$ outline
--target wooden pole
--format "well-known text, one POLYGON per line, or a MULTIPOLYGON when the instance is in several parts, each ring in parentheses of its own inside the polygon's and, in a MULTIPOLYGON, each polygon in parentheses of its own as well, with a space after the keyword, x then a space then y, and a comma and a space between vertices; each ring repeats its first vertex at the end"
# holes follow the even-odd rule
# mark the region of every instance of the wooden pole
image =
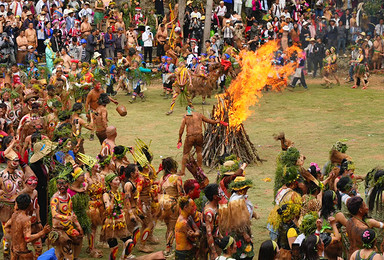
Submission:
POLYGON ((205 15, 205 22, 203 40, 202 46, 203 48, 203 52, 206 52, 205 41, 209 39, 210 39, 211 20, 213 5, 213 0, 207 0, 206 10, 205 15))
POLYGON ((184 17, 186 6, 186 0, 179 0, 178 3, 178 20, 180 24, 180 27, 182 33, 183 31, 184 21, 184 17))

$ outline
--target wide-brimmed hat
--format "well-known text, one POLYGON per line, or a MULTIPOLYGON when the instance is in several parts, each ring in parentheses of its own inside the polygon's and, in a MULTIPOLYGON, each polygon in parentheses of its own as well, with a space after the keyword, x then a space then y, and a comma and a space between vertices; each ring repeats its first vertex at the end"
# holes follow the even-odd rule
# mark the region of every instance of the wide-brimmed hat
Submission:
POLYGON ((317 41, 313 38, 310 38, 309 42, 310 40, 310 42, 317 41))
POLYGON ((93 58, 96 59, 99 57, 101 57, 101 54, 99 52, 95 52, 93 58))
POLYGON ((46 156, 53 151, 54 151, 57 146, 56 144, 48 140, 42 140, 42 141, 35 143, 33 147, 34 153, 30 159, 30 163, 34 163, 38 161, 46 156))
POLYGON ((187 5, 192 4, 194 2, 192 1, 187 1, 187 5))
POLYGON ((26 15, 29 16, 29 15, 33 15, 31 11, 27 11, 26 15))
POLYGON ((283 26, 282 30, 283 29, 285 31, 289 31, 289 27, 290 26, 287 25, 283 26))
POLYGON ((252 181, 242 176, 237 176, 234 181, 230 184, 229 188, 232 190, 237 191, 252 187, 252 181))

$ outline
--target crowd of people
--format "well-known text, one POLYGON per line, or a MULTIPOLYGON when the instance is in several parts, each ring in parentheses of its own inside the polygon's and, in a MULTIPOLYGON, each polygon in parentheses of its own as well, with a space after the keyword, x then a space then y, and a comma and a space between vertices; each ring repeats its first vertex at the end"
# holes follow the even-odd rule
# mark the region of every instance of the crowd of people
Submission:
POLYGON ((317 163, 311 162, 309 167, 305 167, 305 157, 298 149, 293 146, 293 142, 285 137, 284 132, 274 137, 281 142, 282 152, 278 155, 274 186, 274 208, 270 211, 267 228, 270 232, 271 241, 267 241, 261 245, 260 251, 274 248, 274 256, 269 259, 382 259, 383 241, 382 230, 384 226, 380 207, 382 203, 381 195, 383 187, 382 178, 384 171, 380 168, 374 168, 365 176, 355 175, 355 165, 351 157, 346 153, 348 148, 346 143, 338 141, 331 147, 329 161, 321 168, 317 163), (359 192, 359 183, 364 181, 365 200, 359 192))
MULTIPOLYGON (((258 217, 247 193, 253 182, 243 174, 247 165, 234 155, 221 158, 217 182, 210 183, 202 170, 202 123, 229 125, 225 122, 212 120, 194 111, 192 101, 195 96, 209 97, 218 85, 223 92, 229 79, 237 76, 240 50, 255 51, 268 41, 279 40, 279 47, 272 62, 278 67, 292 61, 298 64, 291 86, 295 86, 298 81, 306 88, 305 77, 307 71, 315 77, 320 71, 328 88, 333 78, 340 84, 337 74, 338 60, 350 54, 348 81, 354 81, 354 88, 368 85, 369 71, 379 72, 382 68, 384 20, 378 16, 369 21, 364 9, 364 2, 319 0, 315 2, 275 0, 246 1, 226 0, 214 6, 212 14, 205 14, 205 10, 192 1, 187 1, 182 28, 179 21, 177 4, 166 14, 163 1, 155 0, 153 9, 136 2, 119 4, 98 0, 94 2, 40 0, 36 2, 16 0, 0 2, 0 83, 1 95, 0 112, 1 162, 7 165, 0 173, 0 219, 3 229, 3 259, 77 259, 82 250, 92 258, 102 258, 104 253, 94 245, 97 236, 110 247, 109 259, 117 259, 120 246, 123 259, 133 259, 133 247, 146 254, 140 259, 161 259, 175 255, 175 259, 254 259, 255 253, 250 220, 258 217), (108 103, 113 102, 123 117, 127 109, 113 98, 120 90, 129 95, 131 104, 138 99, 145 101, 146 82, 156 73, 161 74, 164 98, 172 98, 167 115, 172 114, 178 96, 186 97, 188 105, 179 133, 178 148, 184 145, 181 169, 173 158, 166 157, 156 171, 152 163, 153 155, 149 145, 139 139, 131 146, 116 144, 117 129, 108 122, 108 103), (160 220, 166 224, 165 251, 153 253, 152 245, 160 243, 153 231, 160 220), (99 154, 88 155, 84 149, 85 137, 93 140, 96 136, 101 146, 99 154), (204 19, 211 19, 211 37, 203 41, 204 19), (302 51, 288 60, 288 46, 298 46, 302 51), (186 167, 195 178, 182 181, 186 167), (188 157, 193 146, 196 150, 197 161, 188 157), (43 253, 44 243, 54 247, 43 253), (84 237, 88 240, 87 249, 82 249, 84 237), (182 143, 184 128, 187 136, 182 143)), ((353 175, 354 165, 351 158, 345 154, 346 145, 339 142, 332 148, 330 161, 322 170, 313 162, 308 169, 304 167, 304 158, 284 135, 278 135, 283 151, 279 154, 275 180, 275 206, 267 219, 271 238, 260 245, 259 259, 314 259, 361 258, 382 259, 374 245, 382 241, 381 234, 371 228, 384 229, 380 212, 384 172, 378 168, 366 176, 366 203, 358 193, 355 184, 361 178, 353 175), (373 219, 367 217, 368 213, 378 215, 373 219)))
MULTIPOLYGON (((152 68, 160 66, 163 74, 173 72, 175 68, 184 65, 190 68, 192 72, 201 64, 205 71, 199 70, 196 74, 206 76, 210 63, 225 59, 224 54, 234 59, 239 50, 246 49, 254 51, 267 41, 279 40, 282 53, 290 46, 295 44, 305 51, 305 60, 302 67, 315 78, 321 72, 328 86, 334 77, 338 85, 341 81, 336 77, 337 67, 337 57, 350 57, 350 67, 347 82, 354 82, 354 88, 361 85, 365 88, 368 82, 369 70, 376 72, 381 70, 384 51, 383 35, 384 31, 384 21, 380 10, 376 16, 368 16, 363 3, 356 0, 342 1, 327 0, 309 1, 262 0, 252 1, 226 0, 214 5, 212 14, 206 14, 205 9, 188 0, 181 29, 178 17, 178 4, 165 14, 163 0, 154 0, 154 8, 144 7, 138 2, 131 4, 125 3, 118 5, 114 2, 98 0, 93 3, 76 1, 69 2, 41 0, 36 3, 32 2, 14 1, 0 2, 0 31, 2 35, 0 42, 1 60, 5 63, 23 65, 24 70, 39 78, 52 74, 59 63, 65 73, 76 75, 85 65, 94 64, 94 68, 116 68, 106 72, 112 75, 108 81, 119 81, 119 87, 129 84, 124 78, 128 67, 143 67, 138 74, 149 72, 146 67, 152 68), (211 19, 211 36, 203 43, 203 32, 207 18, 211 19), (38 64, 45 64, 46 73, 40 73, 35 71, 38 64), (186 59, 184 63, 178 64, 179 57, 186 59), (156 58, 152 55, 156 48, 156 58)), ((132 80, 132 86, 136 86, 138 81, 132 80)), ((223 77, 218 83, 225 82, 223 77)))

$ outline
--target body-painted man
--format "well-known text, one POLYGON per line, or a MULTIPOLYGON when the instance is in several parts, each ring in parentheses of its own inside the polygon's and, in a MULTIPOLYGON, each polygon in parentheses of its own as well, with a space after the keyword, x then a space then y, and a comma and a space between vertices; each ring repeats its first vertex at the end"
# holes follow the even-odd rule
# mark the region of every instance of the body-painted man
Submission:
POLYGON ((20 194, 16 199, 17 206, 17 210, 13 214, 10 220, 6 224, 4 228, 10 235, 12 240, 11 255, 11 260, 32 260, 37 258, 33 256, 33 252, 28 249, 28 243, 33 242, 40 239, 50 231, 50 227, 47 226, 43 229, 37 233, 32 233, 31 220, 29 213, 30 208, 32 203, 31 198, 28 194, 20 194))
MULTIPOLYGON (((18 196, 20 192, 23 188, 23 182, 24 174, 19 168, 19 158, 16 153, 12 152, 6 155, 5 155, 7 163, 7 168, 0 172, 0 203, 1 207, 0 214, 0 220, 4 226, 7 221, 11 218, 15 204, 16 197, 18 196)), ((4 259, 9 259, 10 255, 10 244, 4 235, 3 248, 4 259)))
POLYGON ((187 106, 187 113, 184 117, 179 131, 179 136, 178 145, 180 146, 182 141, 181 140, 185 126, 187 132, 183 149, 183 156, 180 176, 185 174, 185 168, 188 157, 192 147, 195 147, 197 156, 197 163, 200 168, 202 167, 202 159, 203 137, 203 133, 202 126, 203 122, 214 124, 220 123, 220 120, 214 120, 207 118, 201 114, 193 111, 193 106, 187 106))
POLYGON ((68 193, 68 176, 59 176, 56 181, 58 190, 52 197, 50 203, 52 218, 52 226, 54 231, 61 237, 69 238, 72 242, 73 248, 72 257, 77 258, 80 254, 82 243, 83 232, 79 222, 78 223, 77 217, 73 211, 73 206, 72 202, 71 197, 68 193))
MULTIPOLYGON (((31 229, 31 234, 35 235, 42 231, 43 227, 41 223, 40 214, 40 208, 38 202, 38 193, 36 189, 38 180, 35 174, 33 172, 29 173, 26 173, 24 179, 24 189, 19 194, 28 194, 30 197, 32 202, 31 206, 32 208, 28 215, 32 217, 30 219, 31 229)), ((41 237, 33 241, 33 246, 35 250, 35 258, 38 258, 42 253, 43 248, 42 243, 41 237)))
POLYGON ((187 86, 192 86, 192 80, 190 71, 188 69, 183 62, 179 62, 180 67, 176 68, 176 69, 174 73, 175 77, 175 81, 173 85, 172 84, 173 90, 173 94, 170 109, 165 115, 169 115, 173 113, 173 111, 177 97, 183 92, 184 92, 187 100, 188 105, 191 105, 192 103, 187 90, 187 86))

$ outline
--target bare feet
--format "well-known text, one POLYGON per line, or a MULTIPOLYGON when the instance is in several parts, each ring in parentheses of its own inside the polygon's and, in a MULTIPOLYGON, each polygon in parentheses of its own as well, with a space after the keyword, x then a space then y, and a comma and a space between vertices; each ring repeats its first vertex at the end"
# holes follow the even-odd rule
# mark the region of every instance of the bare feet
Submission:
POLYGON ((146 245, 139 244, 137 247, 137 250, 141 252, 148 253, 150 253, 154 251, 150 246, 146 245))
POLYGON ((158 239, 152 235, 148 238, 147 242, 148 240, 148 244, 149 243, 153 245, 155 245, 159 244, 159 239, 158 239))

